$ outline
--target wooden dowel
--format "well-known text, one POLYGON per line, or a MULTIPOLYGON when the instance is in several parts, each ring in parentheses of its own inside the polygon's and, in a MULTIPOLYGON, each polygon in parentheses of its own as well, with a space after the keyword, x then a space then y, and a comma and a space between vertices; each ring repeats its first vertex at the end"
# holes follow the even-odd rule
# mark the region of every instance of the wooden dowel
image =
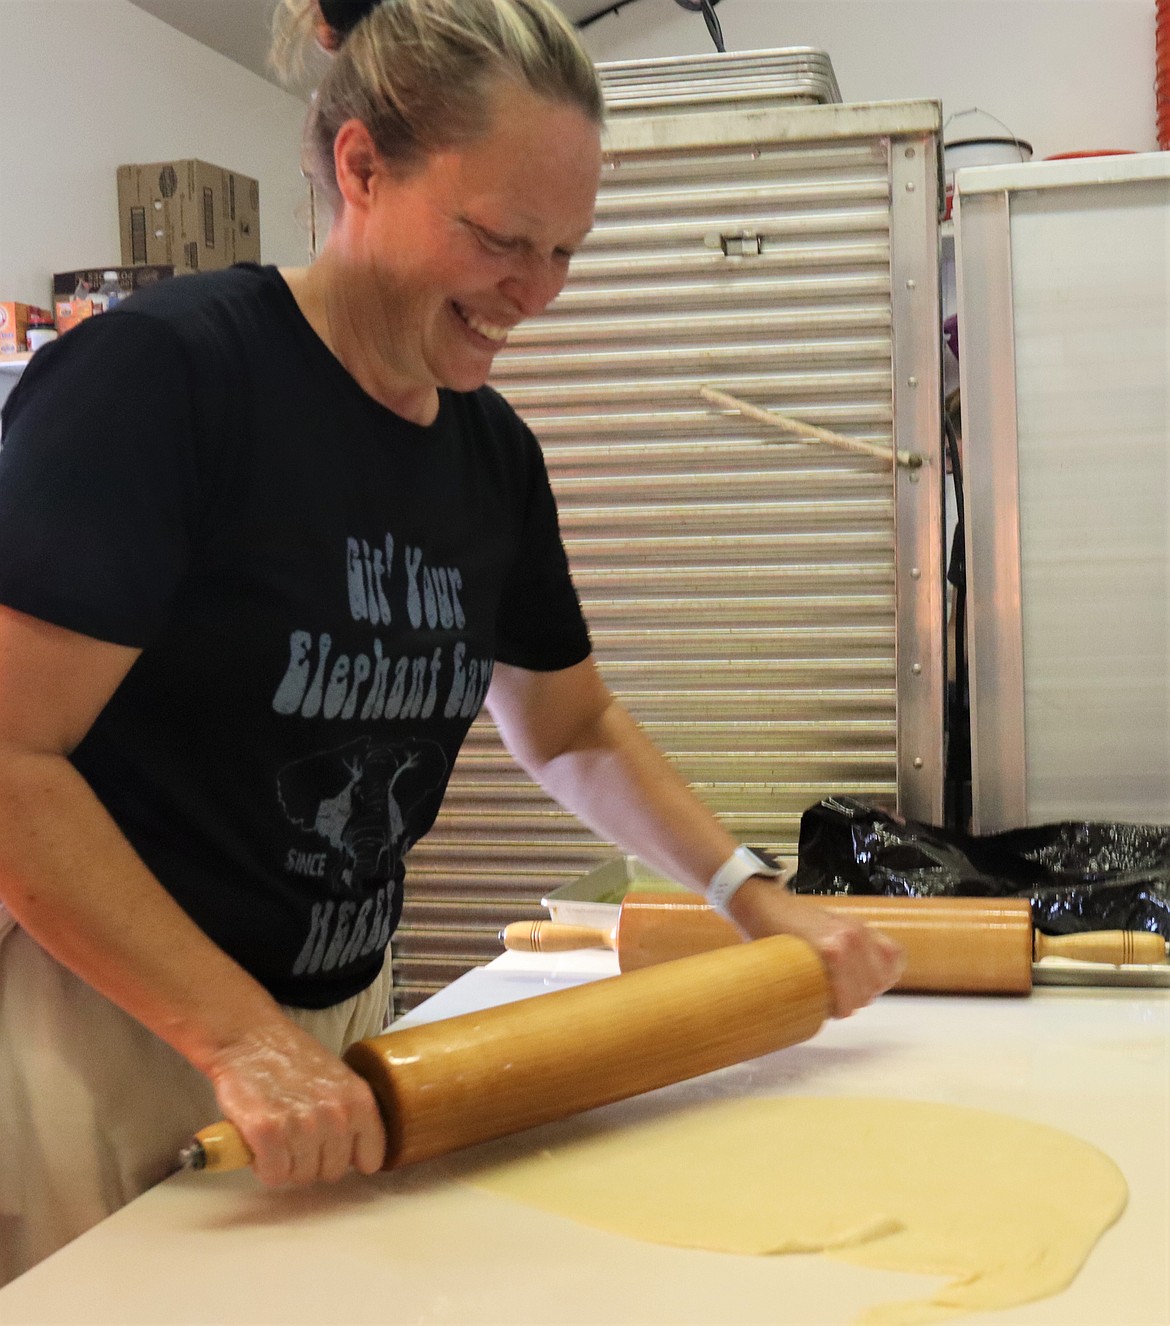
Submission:
POLYGON ((819 441, 847 450, 871 456, 909 468, 919 468, 922 464, 921 455, 903 450, 897 451, 877 444, 839 434, 777 412, 763 409, 716 389, 704 386, 699 389, 700 395, 710 403, 731 409, 777 430, 810 441, 819 441))

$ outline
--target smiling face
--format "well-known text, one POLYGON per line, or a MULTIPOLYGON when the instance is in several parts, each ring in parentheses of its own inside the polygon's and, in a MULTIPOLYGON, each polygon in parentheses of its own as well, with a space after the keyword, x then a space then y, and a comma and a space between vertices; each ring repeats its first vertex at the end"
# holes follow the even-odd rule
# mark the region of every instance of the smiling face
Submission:
POLYGON ((353 227, 359 267, 372 295, 361 319, 364 338, 375 335, 382 379, 431 395, 439 386, 467 392, 483 385, 509 331, 524 319, 539 313, 557 296, 566 279, 570 257, 591 228, 601 160, 599 128, 580 111, 508 85, 496 94, 489 131, 469 146, 436 153, 405 177, 380 161, 370 173, 360 225, 353 227))

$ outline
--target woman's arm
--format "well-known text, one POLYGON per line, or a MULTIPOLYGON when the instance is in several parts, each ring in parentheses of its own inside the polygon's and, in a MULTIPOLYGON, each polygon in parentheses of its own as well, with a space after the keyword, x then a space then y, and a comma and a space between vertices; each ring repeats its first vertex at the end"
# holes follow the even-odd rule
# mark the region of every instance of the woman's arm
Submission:
POLYGON ((139 655, 137 650, 92 639, 5 608, 0 611, 0 898, 19 924, 49 953, 167 1042, 213 1082, 221 1108, 240 1130, 255 1155, 255 1171, 268 1184, 336 1178, 352 1166, 372 1173, 384 1158, 384 1133, 371 1091, 360 1078, 285 1017, 270 995, 196 927, 151 874, 68 759, 139 655))
MULTIPOLYGON (((591 658, 573 667, 555 672, 537 672, 497 663, 486 703, 512 755, 541 786, 596 833, 618 844, 664 874, 700 892, 738 844, 604 686, 591 658)), ((893 985, 903 966, 902 951, 882 934, 834 916, 769 879, 754 876, 736 892, 729 907, 734 920, 750 938, 788 932, 811 942, 827 966, 833 988, 835 1015, 844 1017, 893 985)))

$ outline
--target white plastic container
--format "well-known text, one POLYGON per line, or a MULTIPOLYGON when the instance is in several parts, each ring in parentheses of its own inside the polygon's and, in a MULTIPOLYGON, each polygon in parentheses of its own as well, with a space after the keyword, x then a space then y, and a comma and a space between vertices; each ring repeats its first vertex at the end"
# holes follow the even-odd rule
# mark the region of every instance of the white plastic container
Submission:
POLYGON ((975 166, 1014 164, 1031 161, 1033 153, 1032 144, 1015 136, 967 137, 944 143, 944 174, 946 197, 946 216, 950 216, 955 174, 960 169, 975 166))
POLYGON ((58 332, 54 326, 30 327, 26 334, 26 340, 30 353, 58 338, 58 332))
POLYGON ((103 279, 101 285, 90 297, 94 307, 94 313, 104 312, 113 309, 123 297, 116 270, 103 271, 103 279))

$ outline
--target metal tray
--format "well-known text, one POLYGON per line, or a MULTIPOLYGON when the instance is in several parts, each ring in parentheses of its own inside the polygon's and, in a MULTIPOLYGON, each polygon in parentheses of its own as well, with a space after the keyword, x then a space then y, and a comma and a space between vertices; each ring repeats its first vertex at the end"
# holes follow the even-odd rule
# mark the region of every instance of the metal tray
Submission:
POLYGON ((609 62, 598 66, 609 114, 642 113, 667 109, 742 109, 748 103, 839 104, 842 98, 829 55, 818 48, 802 48, 609 62))
POLYGON ((687 892, 682 886, 654 871, 634 856, 619 856, 606 862, 567 884, 552 891, 541 900, 552 920, 560 923, 610 928, 616 924, 622 898, 631 891, 687 892))
POLYGON ((1170 964, 1134 964, 1122 966, 1113 966, 1054 957, 1047 957, 1033 964, 1033 985, 1046 985, 1112 987, 1157 987, 1170 988, 1170 964))

